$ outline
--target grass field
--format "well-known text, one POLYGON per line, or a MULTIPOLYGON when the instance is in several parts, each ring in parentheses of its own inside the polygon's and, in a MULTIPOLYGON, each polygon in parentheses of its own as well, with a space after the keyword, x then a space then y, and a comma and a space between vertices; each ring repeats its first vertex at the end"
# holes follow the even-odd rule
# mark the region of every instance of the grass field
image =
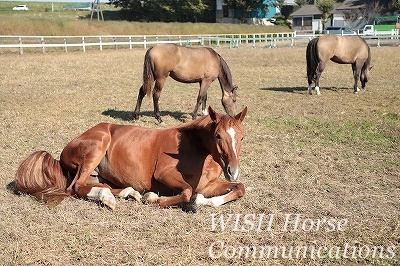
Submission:
MULTIPOLYGON (((329 63, 322 77, 320 96, 306 94, 305 47, 268 49, 260 47, 253 49, 244 45, 237 49, 217 48, 230 66, 235 84, 239 86, 237 108, 249 107, 244 123, 245 135, 241 159, 242 173, 240 178, 247 190, 244 198, 217 208, 199 207, 196 213, 185 213, 179 208, 160 209, 152 205, 141 205, 130 200, 118 200, 116 209, 112 211, 93 202, 74 198, 65 199, 59 206, 50 209, 27 196, 15 195, 10 185, 20 162, 34 151, 44 149, 57 158, 68 141, 99 122, 131 124, 130 118, 141 82, 144 49, 59 53, 3 54, 0 58, 0 164, 3 173, 0 177, 0 265, 244 265, 398 265, 400 256, 400 101, 398 82, 398 47, 372 47, 373 68, 367 89, 356 95, 352 92, 351 66, 329 63), (289 248, 306 247, 306 259, 294 251, 289 255, 289 248), (218 222, 220 218, 228 219, 229 214, 236 214, 223 230, 218 222), (261 256, 262 247, 276 247, 279 252, 267 255, 267 251, 261 256), (295 218, 299 217, 299 227, 295 230, 295 218)), ((189 120, 199 85, 181 84, 168 79, 160 103, 164 124, 157 124, 152 115, 152 100, 145 98, 142 107, 142 116, 137 125, 157 128, 170 127, 189 120)), ((208 103, 221 112, 219 82, 214 82, 209 91, 208 103)))
POLYGON ((51 2, 27 2, 30 11, 12 11, 12 7, 25 2, 0 1, 0 35, 57 36, 76 36, 99 35, 156 35, 179 34, 183 35, 202 34, 234 34, 238 33, 245 34, 255 33, 288 32, 292 31, 286 27, 280 26, 269 26, 238 24, 198 23, 164 23, 154 22, 148 23, 121 21, 118 14, 117 9, 110 5, 102 4, 102 8, 105 21, 97 21, 96 12, 94 15, 94 20, 90 20, 91 11, 80 11, 64 10, 63 7, 71 3, 54 2, 53 5, 54 12, 50 12, 52 9, 51 2))

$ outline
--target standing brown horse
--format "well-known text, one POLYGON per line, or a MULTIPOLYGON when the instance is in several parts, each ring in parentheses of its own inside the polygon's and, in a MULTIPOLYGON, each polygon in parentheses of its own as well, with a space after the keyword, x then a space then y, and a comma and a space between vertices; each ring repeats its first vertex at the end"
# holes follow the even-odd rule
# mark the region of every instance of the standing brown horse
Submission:
POLYGON ((326 34, 319 37, 312 39, 308 44, 306 52, 307 67, 308 89, 309 94, 312 94, 312 89, 311 85, 314 80, 315 84, 315 89, 317 94, 320 95, 319 86, 320 77, 325 68, 326 64, 330 60, 336 63, 343 64, 351 64, 354 78, 354 90, 355 94, 359 91, 358 84, 359 79, 364 90, 369 76, 371 57, 371 53, 370 48, 364 39, 356 35, 348 36, 342 36, 326 34))
POLYGON ((241 124, 247 112, 247 107, 234 117, 217 113, 209 106, 209 115, 170 129, 152 129, 128 125, 121 125, 102 123, 95 126, 73 140, 64 148, 58 161, 45 151, 39 151, 32 154, 21 164, 17 172, 15 182, 17 190, 29 194, 52 205, 56 205, 64 198, 70 195, 75 195, 100 201, 111 209, 115 209, 116 203, 115 196, 127 198, 132 197, 138 201, 142 200, 142 194, 146 193, 143 200, 157 203, 162 207, 174 205, 194 200, 198 204, 218 206, 243 196, 245 192, 243 184, 237 182, 239 175, 239 156, 241 152, 241 143, 243 136, 241 124), (229 182, 219 179, 222 171, 229 182))
POLYGON ((159 44, 147 50, 144 60, 143 79, 143 85, 140 87, 136 107, 133 113, 134 120, 139 119, 139 114, 142 101, 145 95, 150 96, 155 81, 153 93, 154 115, 159 122, 163 122, 160 116, 159 103, 160 95, 168 76, 179 82, 186 83, 194 83, 199 82, 200 88, 195 107, 192 114, 194 120, 197 116, 198 109, 201 103, 202 105, 203 114, 207 114, 206 105, 207 95, 207 91, 211 83, 218 78, 222 92, 222 104, 228 114, 234 116, 234 104, 236 101, 236 91, 237 87, 232 85, 232 78, 230 70, 224 59, 216 52, 212 49, 207 47, 191 48, 180 46, 173 44, 159 44))

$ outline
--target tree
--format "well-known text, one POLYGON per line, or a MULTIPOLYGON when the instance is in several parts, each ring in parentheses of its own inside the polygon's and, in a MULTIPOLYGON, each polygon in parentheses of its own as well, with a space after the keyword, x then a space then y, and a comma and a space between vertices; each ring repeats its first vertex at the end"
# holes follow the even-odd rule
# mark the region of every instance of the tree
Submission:
POLYGON ((335 6, 335 1, 333 0, 320 0, 316 5, 316 6, 320 12, 321 10, 322 14, 321 20, 323 27, 323 29, 325 29, 325 25, 328 21, 330 16, 331 16, 331 13, 335 6))
POLYGON ((276 0, 276 2, 271 5, 274 7, 275 7, 280 11, 274 16, 276 25, 290 26, 287 21, 290 15, 294 10, 293 6, 291 6, 285 5, 285 0, 276 0))
POLYGON ((197 23, 197 17, 202 14, 207 10, 209 9, 209 5, 203 0, 186 0, 182 6, 182 13, 193 17, 195 23, 196 21, 197 23))
POLYGON ((262 0, 224 0, 224 1, 228 7, 234 9, 239 14, 240 18, 241 21, 245 21, 245 20, 250 12, 258 8, 259 8, 265 11, 268 11, 268 4, 264 3, 266 1, 262 0))
POLYGON ((302 6, 310 4, 311 3, 307 0, 295 0, 295 2, 294 0, 295 4, 301 7, 302 6))

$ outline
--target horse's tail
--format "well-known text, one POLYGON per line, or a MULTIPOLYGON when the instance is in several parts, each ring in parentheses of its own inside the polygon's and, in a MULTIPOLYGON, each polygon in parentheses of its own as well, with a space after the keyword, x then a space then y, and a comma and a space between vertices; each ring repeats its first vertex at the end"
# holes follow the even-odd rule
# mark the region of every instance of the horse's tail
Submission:
POLYGON ((67 177, 65 176, 62 168, 60 162, 55 159, 46 151, 38 151, 33 153, 21 163, 16 174, 15 185, 16 189, 20 192, 29 194, 33 196, 38 200, 44 202, 50 206, 58 205, 65 197, 70 196, 66 193, 67 177))
POLYGON ((319 62, 318 52, 318 48, 317 46, 319 38, 314 38, 308 43, 306 51, 307 71, 307 75, 309 83, 316 80, 316 72, 319 62))
POLYGON ((154 82, 154 75, 151 62, 150 52, 153 47, 152 47, 148 49, 145 55, 144 61, 143 78, 143 85, 142 87, 144 95, 146 95, 150 97, 152 89, 152 86, 154 82))

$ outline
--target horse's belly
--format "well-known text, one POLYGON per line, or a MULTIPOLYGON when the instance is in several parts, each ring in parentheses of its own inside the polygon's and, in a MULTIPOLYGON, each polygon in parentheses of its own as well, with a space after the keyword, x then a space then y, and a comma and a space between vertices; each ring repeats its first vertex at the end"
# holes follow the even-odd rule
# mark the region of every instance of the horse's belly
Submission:
POLYGON ((199 82, 202 80, 202 76, 196 75, 192 75, 188 72, 189 73, 178 73, 174 71, 170 73, 170 77, 175 80, 182 83, 194 83, 199 82))
POLYGON ((336 63, 341 64, 351 64, 355 61, 354 58, 350 57, 342 56, 335 56, 337 55, 333 56, 330 60, 336 63))
POLYGON ((133 187, 135 190, 142 191, 148 190, 150 188, 150 184, 148 184, 139 177, 145 175, 138 168, 134 169, 131 167, 124 165, 124 167, 119 167, 119 164, 115 165, 110 164, 107 157, 104 157, 101 161, 97 168, 99 176, 111 183, 116 187, 123 188, 129 187, 133 187))

